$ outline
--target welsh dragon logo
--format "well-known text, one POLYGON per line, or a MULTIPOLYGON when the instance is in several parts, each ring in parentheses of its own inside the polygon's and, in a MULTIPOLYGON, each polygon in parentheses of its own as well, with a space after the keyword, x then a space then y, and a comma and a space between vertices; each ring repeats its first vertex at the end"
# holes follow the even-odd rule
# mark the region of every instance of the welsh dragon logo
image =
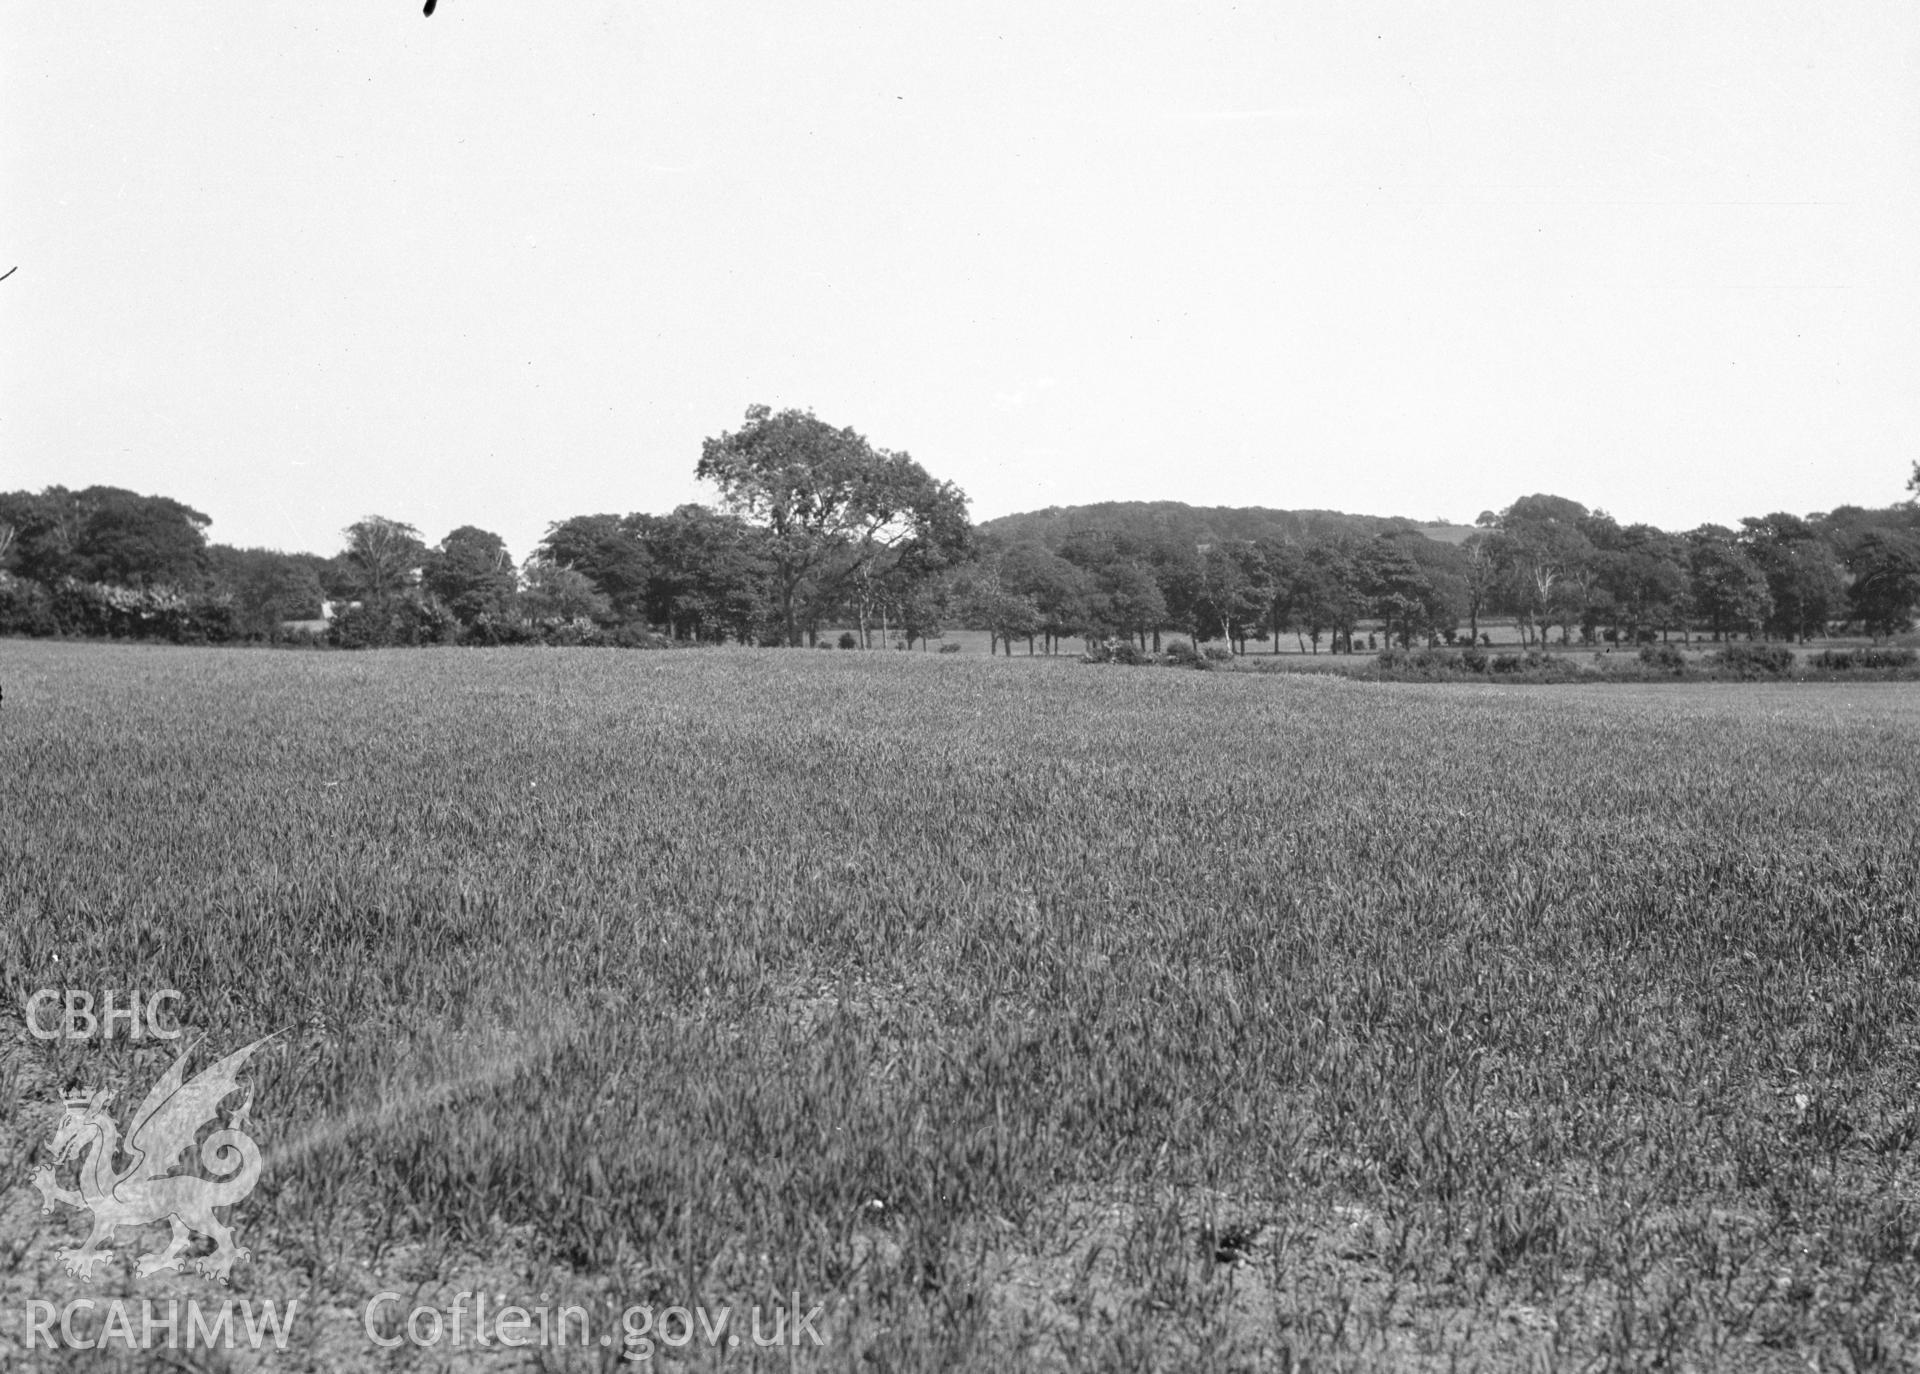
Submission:
POLYGON ((49 1145, 55 1164, 41 1167, 32 1178, 49 1213, 57 1202, 92 1213, 92 1231, 80 1247, 59 1252, 67 1272, 91 1280, 94 1263, 108 1257, 115 1228, 170 1221, 173 1239, 165 1250, 140 1256, 135 1271, 137 1278, 182 1266, 182 1254, 195 1232, 211 1238, 217 1249, 196 1264, 199 1273, 227 1282, 234 1261, 250 1257, 213 1211, 244 1199, 256 1185, 263 1165, 257 1145, 244 1131, 252 1093, 199 1148, 199 1163, 218 1181, 170 1173, 204 1126, 216 1122, 218 1105, 239 1087, 236 1076, 247 1060, 271 1035, 231 1054, 185 1079, 191 1044, 149 1092, 130 1121, 124 1141, 107 1108, 115 1095, 109 1090, 67 1092, 65 1112, 49 1145), (56 1186, 55 1171, 80 1156, 77 1192, 56 1186), (115 1159, 123 1151, 132 1163, 116 1173, 115 1159))

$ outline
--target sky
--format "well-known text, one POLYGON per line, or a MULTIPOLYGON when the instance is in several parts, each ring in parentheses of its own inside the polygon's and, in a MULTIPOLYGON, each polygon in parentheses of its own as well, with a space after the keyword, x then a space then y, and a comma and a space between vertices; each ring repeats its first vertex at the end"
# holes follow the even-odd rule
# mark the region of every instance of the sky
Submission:
POLYGON ((523 557, 555 520, 714 499, 693 475, 703 439, 739 427, 749 404, 809 409, 961 486, 977 519, 1055 504, 1160 499, 1462 520, 1541 490, 1668 528, 1900 500, 1920 443, 1920 5, 1873 1, 1538 4, 929 3, 443 0, 429 19, 415 0, 80 5, 0 0, 0 272, 0 443, 0 489, 107 484, 176 497, 209 515, 216 541, 327 553, 367 513, 413 523, 431 543, 465 523, 497 531, 523 557))

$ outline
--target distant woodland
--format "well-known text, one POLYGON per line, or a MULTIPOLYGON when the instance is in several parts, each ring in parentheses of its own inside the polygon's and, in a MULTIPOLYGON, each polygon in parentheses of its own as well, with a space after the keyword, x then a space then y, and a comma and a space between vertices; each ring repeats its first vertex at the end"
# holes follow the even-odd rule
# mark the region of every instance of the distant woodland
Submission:
MULTIPOLYGON (((740 428, 706 440, 696 471, 718 496, 664 513, 586 513, 555 519, 538 545, 518 560, 494 532, 463 524, 431 543, 413 526, 374 514, 353 523, 331 553, 300 553, 208 543, 209 516, 173 498, 102 486, 0 493, 0 634, 170 639, 179 642, 323 642, 342 647, 406 644, 817 644, 825 634, 859 647, 922 646, 956 626, 989 631, 997 648, 1126 639, 1146 646, 1171 633, 1245 652, 1255 644, 1350 650, 1359 630, 1402 645, 1468 642, 1494 617, 1517 625, 1528 643, 1632 643, 1673 636, 1799 640, 1845 633, 1884 638, 1910 629, 1920 611, 1920 503, 1763 515, 1679 532, 1626 523, 1561 495, 1529 494, 1467 526, 1333 512, 1190 506, 1169 500, 1058 507, 972 524, 964 494, 911 459, 803 412, 754 406, 740 428)), ((1920 499, 1920 463, 1907 486, 1920 499)))

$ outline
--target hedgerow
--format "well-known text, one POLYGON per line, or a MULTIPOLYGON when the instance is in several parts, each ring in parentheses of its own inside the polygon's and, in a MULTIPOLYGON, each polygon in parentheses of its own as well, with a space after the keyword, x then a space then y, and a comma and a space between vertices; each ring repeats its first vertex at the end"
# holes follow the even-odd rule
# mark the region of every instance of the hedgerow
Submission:
POLYGON ((1712 663, 1727 675, 1745 679, 1780 676, 1791 670, 1795 662, 1795 653, 1785 645, 1762 642, 1732 642, 1712 656, 1712 663))
POLYGON ((1856 648, 1828 649, 1812 655, 1808 661, 1810 666, 1835 672, 1867 671, 1912 668, 1920 657, 1913 648, 1885 646, 1856 648))
POLYGON ((1533 648, 1519 653, 1489 653, 1476 649, 1456 650, 1424 647, 1411 649, 1393 648, 1382 649, 1369 666, 1369 676, 1394 681, 1421 681, 1493 678, 1509 681, 1566 681, 1584 676, 1577 665, 1566 659, 1533 648))
POLYGON ((229 596, 182 591, 171 587, 132 588, 65 578, 51 586, 0 573, 0 635, 53 636, 156 640, 192 644, 221 644, 240 637, 236 614, 229 596))

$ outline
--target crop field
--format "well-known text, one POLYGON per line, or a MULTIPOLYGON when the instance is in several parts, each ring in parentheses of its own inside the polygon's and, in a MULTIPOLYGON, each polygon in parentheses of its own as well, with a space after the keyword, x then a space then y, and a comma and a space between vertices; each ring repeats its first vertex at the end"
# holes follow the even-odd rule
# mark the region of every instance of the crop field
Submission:
POLYGON ((1134 670, 974 654, 540 650, 299 653, 0 642, 0 1226, 0 1367, 152 1369, 153 1352, 27 1348, 34 1300, 297 1301, 286 1350, 167 1350, 176 1369, 1764 1369, 1912 1368, 1920 1348, 1920 685, 1471 687, 1280 675, 1134 670), (88 1219, 34 1189, 69 1088, 113 1088, 119 1122, 197 1034, 195 1065, 273 1033, 241 1073, 262 1172, 226 1217, 247 1254, 225 1287, 193 1271, 133 1274, 166 1229, 125 1230, 89 1283, 62 1267, 88 1219), (187 1040, 35 1039, 25 1009, 37 990, 175 990, 187 1040), (594 1339, 509 1347, 401 1336, 410 1309, 452 1310, 490 1303, 581 1307, 594 1339), (627 1344, 633 1310, 731 1312, 732 1336, 653 1325, 627 1344), (818 1308, 807 1337, 762 1344, 744 1322, 818 1308))

